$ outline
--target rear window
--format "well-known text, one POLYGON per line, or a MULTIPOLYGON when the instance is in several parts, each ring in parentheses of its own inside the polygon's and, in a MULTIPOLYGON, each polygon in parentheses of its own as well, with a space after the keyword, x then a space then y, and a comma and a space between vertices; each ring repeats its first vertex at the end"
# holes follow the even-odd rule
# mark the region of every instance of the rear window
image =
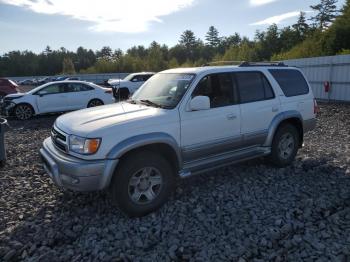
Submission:
POLYGON ((269 71, 273 76, 276 80, 281 88, 285 96, 289 97, 307 94, 309 93, 309 88, 307 83, 304 77, 303 76, 300 72, 296 70, 276 69, 270 69, 269 71))
POLYGON ((247 103, 266 100, 272 99, 275 97, 271 86, 269 82, 261 72, 237 72, 239 73, 234 73, 238 86, 240 97, 240 103, 247 103))

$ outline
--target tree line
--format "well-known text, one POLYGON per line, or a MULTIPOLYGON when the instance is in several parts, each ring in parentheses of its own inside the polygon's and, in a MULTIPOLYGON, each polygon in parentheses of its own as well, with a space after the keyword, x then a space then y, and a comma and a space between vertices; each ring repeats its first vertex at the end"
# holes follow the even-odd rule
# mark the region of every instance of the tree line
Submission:
POLYGON ((297 20, 293 25, 281 28, 274 24, 263 31, 256 31, 254 39, 250 39, 237 33, 227 36, 220 36, 219 32, 214 26, 210 26, 204 40, 198 38, 193 31, 187 30, 182 33, 177 44, 171 48, 153 41, 147 48, 141 45, 131 47, 125 52, 119 49, 114 50, 110 47, 106 46, 97 51, 80 47, 74 52, 68 50, 63 47, 57 50, 53 50, 48 46, 39 54, 29 51, 12 51, 0 56, 0 76, 9 76, 49 75, 83 73, 104 73, 119 72, 160 71, 169 68, 195 66, 200 66, 211 61, 266 61, 340 54, 350 54, 350 0, 347 0, 341 10, 337 10, 337 0, 320 0, 319 4, 311 6, 314 16, 307 20, 305 12, 301 12, 297 20))

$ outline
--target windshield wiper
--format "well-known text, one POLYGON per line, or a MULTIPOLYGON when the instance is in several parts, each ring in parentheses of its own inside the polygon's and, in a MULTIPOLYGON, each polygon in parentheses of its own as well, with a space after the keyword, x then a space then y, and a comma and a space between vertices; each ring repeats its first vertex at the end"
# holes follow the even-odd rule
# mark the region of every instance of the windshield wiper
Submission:
POLYGON ((145 99, 146 100, 140 100, 141 103, 146 105, 155 107, 157 108, 170 109, 170 107, 169 106, 165 106, 160 104, 158 104, 149 100, 145 99))
POLYGON ((126 102, 133 104, 137 104, 137 101, 136 100, 128 99, 126 102))

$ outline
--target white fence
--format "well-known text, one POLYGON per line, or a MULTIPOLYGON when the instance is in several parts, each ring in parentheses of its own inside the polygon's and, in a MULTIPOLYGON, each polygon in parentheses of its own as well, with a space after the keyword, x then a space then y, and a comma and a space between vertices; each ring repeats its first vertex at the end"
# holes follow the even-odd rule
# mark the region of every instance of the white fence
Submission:
MULTIPOLYGON (((129 74, 127 73, 107 73, 105 74, 84 74, 68 75, 71 77, 78 77, 81 79, 79 80, 91 82, 98 84, 103 84, 105 80, 119 78, 121 79, 127 76, 129 74)), ((28 76, 26 77, 10 77, 8 78, 17 81, 19 81, 27 79, 38 79, 43 78, 48 76, 28 76)))
POLYGON ((302 59, 288 60, 284 61, 286 65, 298 67, 303 71, 310 83, 312 87, 314 94, 317 99, 327 100, 342 101, 350 101, 350 55, 340 55, 336 56, 319 57, 302 59), (329 81, 330 85, 330 89, 329 93, 325 92, 324 83, 329 81))

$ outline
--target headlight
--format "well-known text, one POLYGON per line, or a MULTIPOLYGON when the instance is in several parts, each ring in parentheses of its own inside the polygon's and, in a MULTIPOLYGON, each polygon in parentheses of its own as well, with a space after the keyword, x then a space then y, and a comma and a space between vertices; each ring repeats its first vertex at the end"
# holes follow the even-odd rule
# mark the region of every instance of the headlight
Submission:
POLYGON ((69 147, 70 151, 80 154, 93 154, 97 152, 99 148, 101 141, 101 139, 99 138, 90 139, 77 136, 73 135, 72 134, 69 138, 69 147))

